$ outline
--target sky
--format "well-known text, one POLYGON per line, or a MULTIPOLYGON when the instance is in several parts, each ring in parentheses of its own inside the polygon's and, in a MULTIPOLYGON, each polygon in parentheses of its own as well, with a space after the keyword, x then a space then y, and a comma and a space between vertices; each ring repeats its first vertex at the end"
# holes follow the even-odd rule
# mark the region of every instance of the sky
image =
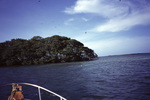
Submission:
POLYGON ((0 0, 0 42, 10 41, 12 39, 22 38, 23 39, 30 39, 34 36, 49 37, 55 35, 65 36, 70 38, 75 39, 81 42, 86 46, 94 50, 99 56, 118 55, 122 54, 141 53, 150 53, 150 0, 0 0))

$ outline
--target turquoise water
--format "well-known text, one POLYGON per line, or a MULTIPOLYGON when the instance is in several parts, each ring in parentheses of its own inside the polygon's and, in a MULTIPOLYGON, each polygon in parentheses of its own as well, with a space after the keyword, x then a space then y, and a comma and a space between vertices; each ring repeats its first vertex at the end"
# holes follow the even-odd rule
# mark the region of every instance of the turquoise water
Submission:
MULTIPOLYGON (((66 63, 52 64, 42 65, 38 65, 19 67, 14 67, 0 68, 0 84, 6 84, 11 83, 24 82, 36 84, 42 86, 55 92, 63 96, 69 100, 149 100, 150 96, 150 54, 139 54, 135 55, 112 56, 105 57, 101 57, 97 60, 93 61, 82 62, 66 63)), ((23 91, 25 98, 27 98, 31 100, 37 100, 38 96, 36 88, 32 88, 27 86, 23 86, 23 91)), ((0 96, 1 100, 7 100, 7 98, 10 94, 11 90, 11 86, 9 87, 1 87, 0 90, 0 96)), ((42 91, 42 100, 50 100, 48 99, 54 100, 53 95, 49 95, 46 93, 42 91)))

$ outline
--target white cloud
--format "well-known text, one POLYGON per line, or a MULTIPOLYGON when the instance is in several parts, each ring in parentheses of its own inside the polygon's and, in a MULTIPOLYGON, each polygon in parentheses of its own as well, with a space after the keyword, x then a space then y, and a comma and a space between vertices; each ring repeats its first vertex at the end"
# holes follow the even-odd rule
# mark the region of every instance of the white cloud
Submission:
POLYGON ((98 5, 99 0, 92 0, 92 3, 91 0, 78 0, 75 5, 75 6, 70 7, 72 8, 65 8, 67 9, 63 12, 70 14, 81 13, 88 13, 91 12, 89 13, 97 12, 96 7, 95 8, 96 4, 98 7, 97 3, 98 5))
POLYGON ((83 17, 82 20, 86 22, 88 21, 88 19, 83 17))
POLYGON ((106 31, 111 32, 115 32, 124 30, 128 30, 133 27, 137 25, 143 25, 150 24, 150 7, 146 1, 147 0, 121 0, 123 1, 115 0, 77 0, 77 1, 74 6, 70 7, 71 8, 66 8, 64 12, 68 14, 69 14, 88 13, 103 17, 107 19, 108 19, 105 24, 104 22, 103 25, 100 21, 100 25, 96 26, 90 30, 97 32, 102 32, 106 31))
POLYGON ((67 20, 63 23, 66 25, 69 25, 70 23, 71 22, 75 20, 74 18, 71 18, 67 20))
POLYGON ((99 32, 107 31, 110 32, 115 32, 124 30, 128 30, 132 27, 138 25, 145 25, 150 24, 150 13, 148 12, 149 13, 140 14, 138 13, 132 14, 127 17, 123 18, 118 18, 120 17, 110 19, 109 21, 102 25, 97 26, 91 30, 99 32))
POLYGON ((128 7, 122 6, 124 7, 119 7, 119 6, 114 4, 116 3, 108 0, 107 1, 106 3, 106 0, 77 0, 76 4, 73 6, 69 8, 65 8, 67 9, 63 12, 70 14, 85 13, 91 13, 101 15, 105 17, 109 17, 116 16, 122 14, 128 10, 128 7))

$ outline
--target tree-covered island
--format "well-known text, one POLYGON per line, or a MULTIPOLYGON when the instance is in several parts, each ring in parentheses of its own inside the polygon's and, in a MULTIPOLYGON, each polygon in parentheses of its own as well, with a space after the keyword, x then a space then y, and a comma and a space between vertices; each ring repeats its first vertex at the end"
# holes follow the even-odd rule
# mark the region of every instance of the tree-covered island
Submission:
POLYGON ((83 47, 85 46, 80 42, 74 39, 71 39, 67 37, 55 35, 55 36, 44 38, 43 38, 39 36, 35 36, 32 38, 28 40, 22 39, 12 39, 11 41, 7 41, 2 43, 0 43, 0 66, 4 66, 21 65, 42 64, 49 63, 67 62, 82 61, 92 60, 93 58, 97 58, 97 54, 92 50, 87 47, 83 47))

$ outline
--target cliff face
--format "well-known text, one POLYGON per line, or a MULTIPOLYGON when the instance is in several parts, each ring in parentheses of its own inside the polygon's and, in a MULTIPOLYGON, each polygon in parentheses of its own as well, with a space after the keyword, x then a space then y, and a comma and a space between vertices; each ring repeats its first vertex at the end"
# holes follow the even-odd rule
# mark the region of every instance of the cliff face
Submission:
POLYGON ((84 47, 84 45, 80 42, 76 40, 56 35, 55 36, 44 38, 43 38, 39 36, 35 36, 31 39, 30 40, 18 39, 12 39, 11 41, 7 41, 2 43, 0 43, 0 66, 4 66, 19 65, 23 65, 40 64, 49 63, 66 62, 81 61, 90 60, 97 57, 97 53, 96 55, 93 50, 89 49, 88 47, 84 47))

